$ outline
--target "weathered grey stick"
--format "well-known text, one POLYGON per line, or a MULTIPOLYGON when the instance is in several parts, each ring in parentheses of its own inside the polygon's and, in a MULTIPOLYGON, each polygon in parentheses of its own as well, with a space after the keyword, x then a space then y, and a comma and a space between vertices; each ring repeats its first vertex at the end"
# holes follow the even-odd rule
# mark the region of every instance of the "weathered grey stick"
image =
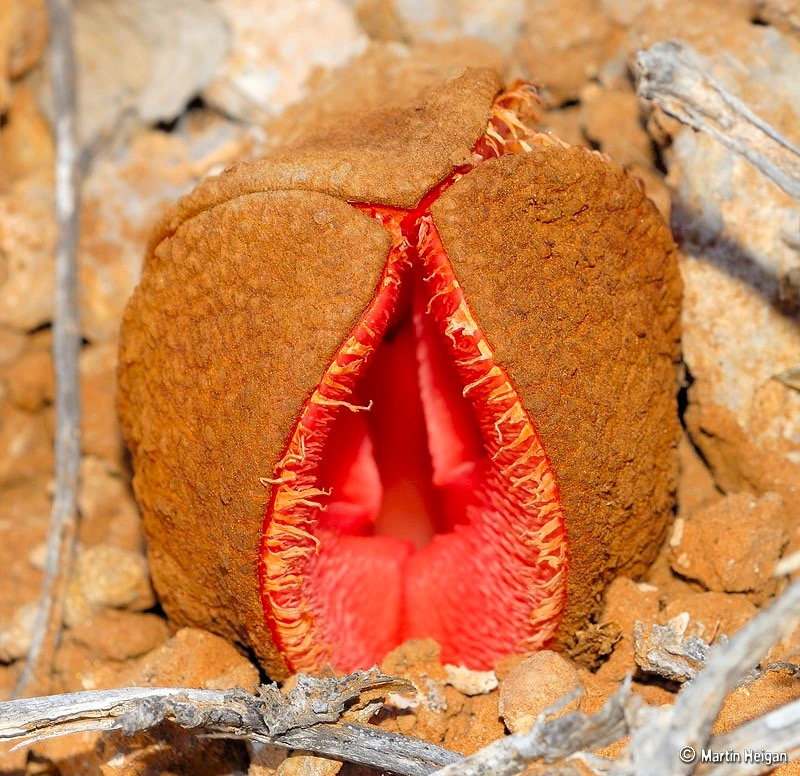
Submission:
POLYGON ((75 112, 75 63, 72 39, 71 0, 48 0, 51 35, 50 50, 54 103, 56 151, 55 204, 58 228, 55 269, 55 297, 53 333, 53 354, 56 385, 55 490, 48 536, 46 558, 40 602, 33 628, 32 640, 26 663, 14 691, 15 698, 24 693, 32 681, 48 676, 60 634, 65 590, 71 562, 76 531, 80 459, 80 421, 79 356, 81 340, 78 307, 78 276, 76 255, 79 225, 79 180, 75 112))
POLYGON ((663 41, 637 53, 638 89, 639 97, 656 102, 667 114, 696 129, 708 133, 730 150, 745 158, 796 200, 800 200, 800 149, 754 113, 739 99, 724 89, 710 74, 708 64, 690 47, 681 41, 663 41))
MULTIPOLYGON (((747 750, 759 752, 763 750, 771 754, 786 753, 792 760, 800 751, 800 701, 795 701, 740 726, 727 734, 714 737, 707 748, 711 751, 719 753, 730 752, 743 753, 747 750)), ((748 762, 722 762, 714 764, 701 764, 694 773, 700 776, 753 776, 769 772, 776 766, 767 760, 760 762, 752 760, 748 762)))
POLYGON ((706 666, 691 683, 684 686, 673 706, 654 708, 642 707, 638 719, 631 721, 632 735, 624 757, 611 770, 616 775, 656 776, 666 773, 677 775, 692 773, 694 763, 680 761, 678 754, 686 745, 697 751, 707 748, 712 726, 728 693, 739 685, 741 679, 754 669, 773 644, 796 627, 800 618, 800 579, 791 584, 771 606, 761 611, 726 644, 715 645, 709 652, 706 666))
MULTIPOLYGON (((562 717, 548 720, 540 718, 529 732, 510 735, 493 743, 460 762, 448 766, 437 772, 435 776, 511 776, 518 773, 533 761, 555 763, 579 752, 592 750, 620 739, 626 734, 626 708, 634 701, 630 694, 630 680, 627 680, 606 702, 598 712, 588 716, 580 712, 572 712, 562 717)), ((564 772, 560 766, 552 772, 564 772)))
POLYGON ((0 703, 0 741, 20 739, 21 745, 74 732, 120 730, 129 734, 153 728, 165 721, 218 736, 252 740, 292 749, 300 749, 355 763, 373 766, 408 776, 424 776, 444 765, 461 760, 461 755, 423 741, 363 725, 342 723, 339 719, 354 705, 393 692, 411 691, 410 683, 383 675, 376 668, 337 679, 317 679, 300 675, 297 687, 285 696, 276 686, 263 686, 257 696, 241 690, 220 691, 183 688, 132 688, 83 692, 18 700, 0 703))

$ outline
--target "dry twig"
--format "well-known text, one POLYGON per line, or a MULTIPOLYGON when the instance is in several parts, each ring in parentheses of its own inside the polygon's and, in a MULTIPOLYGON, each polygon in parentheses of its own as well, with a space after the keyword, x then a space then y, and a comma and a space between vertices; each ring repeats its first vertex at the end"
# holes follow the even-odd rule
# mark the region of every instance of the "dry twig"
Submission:
MULTIPOLYGON (((557 704, 544 712, 530 731, 511 735, 494 742, 461 762, 449 766, 437 772, 435 776, 511 776, 518 773, 534 760, 554 764, 582 751, 589 751, 613 742, 624 736, 626 731, 626 709, 633 701, 630 694, 630 682, 626 681, 608 700, 598 712, 589 716, 579 712, 572 712, 562 717, 548 720, 547 716, 555 712, 571 699, 571 695, 566 696, 557 704)), ((563 769, 567 764, 562 764, 552 773, 567 773, 563 769)))
POLYGON ((24 694, 31 684, 48 677, 61 629, 64 597, 76 532, 80 458, 80 403, 78 362, 81 340, 78 310, 78 279, 76 255, 79 225, 79 179, 75 113, 75 63, 72 39, 72 17, 70 0, 48 0, 51 34, 50 50, 53 86, 56 150, 55 202, 58 230, 55 269, 55 302, 53 332, 53 357, 56 382, 55 489, 48 535, 45 569, 39 606, 34 624, 32 640, 26 663, 14 691, 14 697, 24 694))
POLYGON ((381 674, 377 668, 336 679, 320 679, 298 675, 297 687, 285 696, 275 685, 262 686, 257 696, 240 689, 223 691, 182 688, 132 688, 83 692, 11 701, 0 704, 0 741, 19 739, 26 743, 75 732, 119 730, 129 734, 151 729, 167 721, 183 727, 223 737, 245 739, 291 749, 303 750, 355 763, 378 767, 409 776, 425 776, 440 767, 461 759, 460 755, 429 743, 364 725, 342 722, 342 716, 391 692, 408 692, 414 690, 410 683, 381 674))
MULTIPOLYGON (((727 643, 715 645, 709 653, 705 668, 698 674, 697 678, 682 689, 674 705, 656 708, 643 707, 631 724, 632 736, 624 756, 611 771, 616 776, 644 776, 668 773, 678 776, 694 771, 694 763, 683 763, 676 757, 683 747, 691 747, 697 752, 709 747, 711 729, 725 698, 757 665, 772 645, 795 628, 800 618, 800 581, 796 581, 767 609, 761 611, 727 643)), ((773 741, 751 741, 749 748, 770 747, 773 741)), ((796 721, 800 730, 800 714, 796 721)))
POLYGON ((696 129, 706 132, 730 150, 746 159, 796 200, 800 200, 800 150, 774 128, 755 114, 739 99, 727 91, 710 75, 707 63, 688 45, 679 41, 662 41, 637 54, 638 82, 639 97, 656 102, 667 114, 696 129))

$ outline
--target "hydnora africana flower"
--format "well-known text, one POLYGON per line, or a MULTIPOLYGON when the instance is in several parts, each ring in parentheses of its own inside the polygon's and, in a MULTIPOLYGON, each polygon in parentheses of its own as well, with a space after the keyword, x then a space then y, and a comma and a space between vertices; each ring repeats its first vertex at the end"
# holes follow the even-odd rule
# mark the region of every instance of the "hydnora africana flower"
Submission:
POLYGON ((521 118, 531 94, 521 85, 504 92, 492 71, 472 70, 432 91, 417 105, 345 118, 268 159, 236 165, 202 183, 161 221, 151 241, 140 284, 125 312, 120 359, 120 407, 144 520, 154 581, 167 613, 178 622, 202 626, 250 646, 273 677, 332 666, 343 671, 370 665, 408 637, 433 637, 446 661, 484 669, 506 654, 562 644, 596 612, 605 586, 615 575, 641 573, 656 554, 672 506, 678 426, 675 393, 680 286, 670 234, 638 183, 601 155, 528 130, 521 118))

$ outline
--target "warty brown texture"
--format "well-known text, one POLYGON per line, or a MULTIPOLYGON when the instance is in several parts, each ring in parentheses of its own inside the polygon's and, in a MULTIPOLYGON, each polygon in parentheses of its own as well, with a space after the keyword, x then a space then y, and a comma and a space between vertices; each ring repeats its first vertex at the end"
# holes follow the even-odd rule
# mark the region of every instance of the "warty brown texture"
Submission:
POLYGON ((671 513, 677 474, 676 448, 678 437, 675 364, 679 355, 679 314, 681 287, 671 235, 638 185, 619 168, 585 149, 536 145, 531 152, 488 161, 457 183, 433 206, 434 218, 464 290, 500 362, 505 364, 538 428, 559 482, 570 544, 567 611, 560 630, 562 643, 596 610, 604 587, 617 575, 640 575, 654 559, 671 513))
MULTIPOLYGON (((252 648, 270 675, 280 679, 287 670, 265 627, 256 574, 261 526, 271 490, 258 480, 272 475, 303 405, 373 295, 388 253, 389 239, 383 228, 344 200, 370 201, 408 207, 462 162, 486 126, 499 81, 490 71, 471 71, 438 89, 417 109, 386 111, 350 119, 339 128, 261 162, 236 165, 219 177, 208 179, 166 215, 152 237, 142 280, 125 312, 120 357, 120 411, 135 470, 135 491, 143 512, 154 582, 168 615, 180 623, 205 627, 252 648)), ((597 608, 603 588, 616 573, 639 574, 656 553, 672 503, 678 426, 674 394, 679 284, 670 236, 651 203, 622 171, 587 151, 549 146, 481 164, 445 193, 432 211, 468 300, 500 361, 506 366, 540 432, 563 495, 571 553, 568 606, 561 631, 562 643, 597 608)))

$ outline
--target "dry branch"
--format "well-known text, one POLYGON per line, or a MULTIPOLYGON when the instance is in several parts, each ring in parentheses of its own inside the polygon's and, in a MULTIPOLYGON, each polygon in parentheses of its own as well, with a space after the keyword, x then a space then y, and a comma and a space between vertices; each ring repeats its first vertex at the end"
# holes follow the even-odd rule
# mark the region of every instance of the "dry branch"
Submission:
POLYGON ((53 335, 53 356, 56 385, 55 490, 48 533, 46 558, 41 595, 26 663, 14 691, 14 697, 21 695, 39 680, 48 678, 55 650, 60 636, 64 598, 76 531, 80 459, 80 420, 79 355, 81 340, 78 307, 78 276, 76 255, 79 225, 79 178, 75 112, 75 61, 72 40, 72 17, 70 0, 48 0, 51 35, 50 51, 53 88, 56 152, 55 205, 58 228, 55 268, 55 289, 53 335))
MULTIPOLYGON (((494 742, 461 762, 448 766, 437 772, 436 776, 511 776, 520 772, 529 763, 537 760, 548 763, 555 763, 583 751, 589 751, 618 740, 626 734, 626 707, 635 702, 630 696, 630 682, 626 681, 608 700, 598 712, 588 716, 580 712, 572 712, 562 717, 549 720, 545 717, 555 712, 555 708, 547 709, 529 732, 511 735, 494 742)), ((552 773, 567 773, 563 769, 564 765, 559 765, 552 773)), ((570 695, 561 700, 566 703, 570 695)))
MULTIPOLYGON (((555 720, 540 718, 528 733, 509 736, 493 743, 477 753, 438 772, 435 776, 513 776, 533 762, 552 763, 553 767, 541 772, 542 776, 562 776, 590 771, 601 776, 658 776, 697 773, 706 776, 747 776, 769 772, 774 763, 717 763, 700 765, 699 759, 683 763, 678 755, 683 747, 690 746, 699 754, 704 749, 720 752, 727 749, 742 752, 746 749, 800 754, 800 700, 742 725, 724 736, 711 737, 711 729, 727 694, 743 682, 752 679, 757 665, 772 645, 795 628, 800 616, 800 581, 795 582, 768 608, 761 611, 729 641, 723 640, 710 647, 681 639, 680 635, 651 630, 662 634, 656 663, 663 659, 673 668, 670 657, 691 655, 693 663, 704 666, 686 683, 673 706, 651 707, 631 694, 628 681, 591 717, 577 711, 555 720), (610 761, 591 754, 598 747, 621 739, 628 734, 632 738, 618 760, 610 761)), ((685 660, 681 670, 690 664, 685 660)))
POLYGON ((439 776, 512 776, 534 762, 550 764, 549 774, 563 776, 579 772, 578 767, 603 776, 631 776, 699 774, 706 776, 739 776, 767 773, 775 763, 716 763, 682 762, 678 755, 682 748, 690 745, 696 752, 751 749, 800 754, 800 701, 786 705, 721 736, 711 737, 711 728, 728 693, 748 678, 771 646, 795 628, 800 618, 800 579, 729 640, 712 645, 705 657, 705 666, 681 691, 673 706, 650 707, 631 693, 629 680, 592 716, 577 711, 555 719, 549 717, 571 699, 567 697, 545 712, 528 733, 506 736, 468 758, 416 739, 345 721, 353 713, 392 692, 408 690, 411 685, 381 674, 377 668, 338 679, 298 678, 298 687, 285 696, 274 686, 263 687, 257 696, 236 689, 228 692, 179 688, 132 688, 12 701, 0 705, 0 740, 22 739, 27 742, 77 731, 118 729, 131 733, 149 729, 167 721, 206 733, 303 750, 411 776, 435 773, 439 776), (629 735, 630 741, 618 760, 609 761, 592 754, 593 750, 629 735))
MULTIPOLYGON (((611 772, 618 776, 645 776, 669 773, 679 776, 693 772, 694 764, 681 762, 676 755, 686 745, 697 751, 709 747, 711 729, 725 698, 757 665, 773 644, 796 627, 800 618, 800 581, 796 581, 768 608, 761 611, 725 644, 717 644, 710 650, 705 668, 680 692, 674 705, 655 709, 643 706, 632 727, 632 736, 624 757, 611 772)), ((749 748, 757 748, 762 743, 768 746, 770 742, 752 742, 749 748)))
POLYGON ((414 687, 407 682, 383 675, 375 668, 336 679, 320 679, 304 676, 297 676, 297 687, 285 696, 275 685, 262 686, 256 696, 239 689, 223 691, 182 688, 132 688, 83 692, 11 701, 0 704, 0 741, 20 739, 26 743, 76 732, 119 730, 129 734, 151 729, 166 721, 205 733, 260 742, 290 749, 304 750, 346 761, 381 768, 409 776, 425 776, 440 767, 461 759, 460 755, 429 743, 364 725, 342 722, 342 717, 391 692, 410 692, 414 687))
POLYGON ((679 41, 664 41, 638 53, 637 60, 639 97, 656 102, 665 113, 698 130, 706 132, 730 150, 746 159, 796 200, 800 200, 800 149, 749 109, 743 102, 723 88, 710 74, 708 64, 688 45, 679 41))

